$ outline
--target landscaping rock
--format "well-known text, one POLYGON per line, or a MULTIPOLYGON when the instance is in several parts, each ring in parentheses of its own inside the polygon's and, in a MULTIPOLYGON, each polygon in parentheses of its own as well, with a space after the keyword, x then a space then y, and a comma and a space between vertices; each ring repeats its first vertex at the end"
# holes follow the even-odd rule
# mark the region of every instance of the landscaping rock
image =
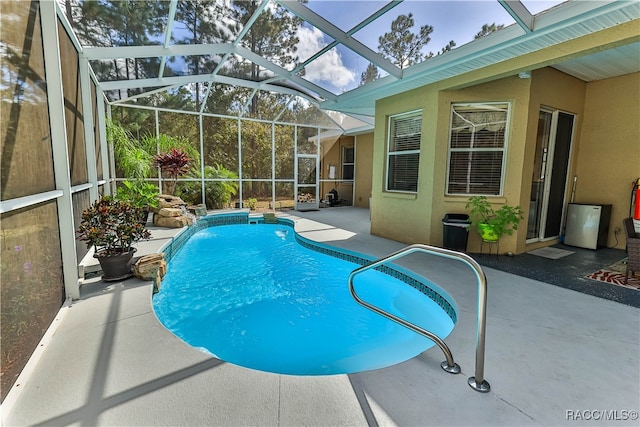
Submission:
POLYGON ((177 217, 183 215, 183 210, 179 208, 162 208, 158 210, 158 215, 164 217, 177 217))
POLYGON ((133 271, 135 276, 136 277, 142 280, 155 280, 159 282, 163 278, 166 273, 167 267, 166 261, 164 259, 164 253, 157 254, 152 254, 141 257, 134 265, 133 271))
POLYGON ((169 195, 163 194, 158 196, 159 204, 158 209, 167 208, 181 208, 182 206, 186 206, 186 202, 184 202, 180 197, 169 195))
POLYGON ((174 196, 165 194, 158 196, 159 202, 159 206, 154 212, 154 225, 161 227, 172 228, 180 228, 192 224, 193 222, 192 216, 187 214, 186 207, 186 203, 181 198, 174 196))
POLYGON ((181 228, 188 225, 192 223, 190 219, 183 215, 175 217, 164 217, 159 215, 155 215, 154 219, 154 223, 156 226, 170 228, 181 228))

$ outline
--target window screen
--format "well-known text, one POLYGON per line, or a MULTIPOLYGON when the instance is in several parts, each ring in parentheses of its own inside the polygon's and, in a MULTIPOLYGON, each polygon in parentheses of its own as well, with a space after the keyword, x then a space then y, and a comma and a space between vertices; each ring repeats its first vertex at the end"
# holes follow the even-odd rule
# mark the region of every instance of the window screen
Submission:
POLYGON ((387 190, 392 191, 396 191, 417 192, 418 171, 420 154, 422 119, 421 112, 416 112, 405 115, 390 117, 387 162, 387 190))
POLYGON ((506 134, 509 104, 503 104, 453 104, 452 109, 449 148, 449 156, 447 182, 447 194, 471 194, 502 195, 502 178, 505 164, 506 134))

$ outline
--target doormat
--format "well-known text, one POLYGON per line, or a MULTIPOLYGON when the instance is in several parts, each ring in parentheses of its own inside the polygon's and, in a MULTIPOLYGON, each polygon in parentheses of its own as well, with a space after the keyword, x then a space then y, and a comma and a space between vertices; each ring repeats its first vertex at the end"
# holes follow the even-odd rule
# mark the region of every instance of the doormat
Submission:
POLYGON ((545 247, 526 252, 529 254, 546 258, 551 259, 559 259, 575 253, 575 252, 557 248, 551 247, 545 247))
POLYGON ((626 258, 602 269, 601 269, 585 277, 590 279, 607 283, 636 290, 640 290, 640 279, 637 275, 635 276, 630 273, 627 284, 625 284, 626 258))

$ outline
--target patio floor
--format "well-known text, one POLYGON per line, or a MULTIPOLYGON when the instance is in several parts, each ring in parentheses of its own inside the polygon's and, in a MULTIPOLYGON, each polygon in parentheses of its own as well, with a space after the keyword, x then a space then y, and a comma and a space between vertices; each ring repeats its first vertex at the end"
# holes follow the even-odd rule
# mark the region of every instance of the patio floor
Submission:
MULTIPOLYGON (((465 425, 509 426, 532 425, 636 425, 640 399, 640 318, 638 308, 490 268, 485 269, 489 284, 485 376, 492 386, 489 393, 477 393, 467 385, 467 377, 474 375, 477 291, 472 272, 460 262, 414 253, 398 262, 443 287, 454 299, 459 309, 458 324, 446 340, 463 372, 458 375, 447 374, 439 366, 444 357, 436 346, 412 359, 388 368, 355 374, 311 377, 280 375, 246 369, 217 360, 182 342, 158 323, 151 306, 152 283, 134 279, 108 284, 97 280, 82 287, 81 298, 62 308, 51 332, 38 349, 38 362, 29 364, 2 406, 3 426, 66 425, 134 426, 339 425, 465 425)), ((354 208, 332 208, 311 212, 295 212, 296 230, 307 237, 374 256, 383 256, 405 245, 369 234, 369 210, 354 208)), ((165 230, 154 230, 155 240, 139 244, 140 253, 155 252, 171 235, 165 230)))

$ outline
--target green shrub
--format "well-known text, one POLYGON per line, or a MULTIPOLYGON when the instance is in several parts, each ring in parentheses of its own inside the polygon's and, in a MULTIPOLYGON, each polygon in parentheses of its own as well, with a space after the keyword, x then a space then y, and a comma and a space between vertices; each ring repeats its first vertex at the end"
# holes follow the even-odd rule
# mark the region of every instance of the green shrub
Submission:
MULTIPOLYGON (((205 182, 205 204, 208 209, 218 209, 226 207, 230 204, 232 197, 237 193, 239 186, 238 182, 233 180, 238 180, 238 175, 219 164, 204 167, 205 179, 216 179, 222 181, 211 181, 205 182)), ((202 191, 201 182, 183 182, 180 187, 180 197, 188 203, 193 204, 198 204, 202 203, 202 191)), ((192 178, 200 178, 200 172, 192 168, 188 176, 192 178)))

